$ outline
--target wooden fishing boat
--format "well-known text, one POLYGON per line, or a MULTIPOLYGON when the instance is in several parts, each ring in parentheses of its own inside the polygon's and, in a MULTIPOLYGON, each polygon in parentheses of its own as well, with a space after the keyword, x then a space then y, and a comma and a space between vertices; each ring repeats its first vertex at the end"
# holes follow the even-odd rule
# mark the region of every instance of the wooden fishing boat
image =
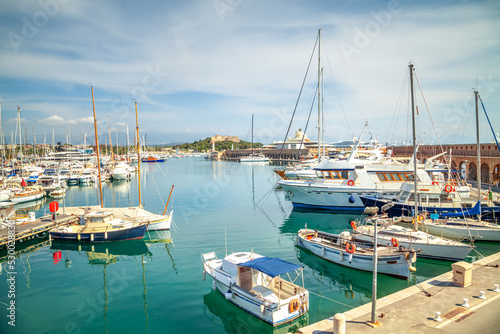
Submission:
POLYGON ((213 291, 218 290, 227 300, 254 316, 272 325, 276 326, 290 322, 307 313, 309 309, 309 292, 303 286, 303 267, 277 258, 270 258, 251 252, 240 252, 231 254, 219 260, 214 252, 202 254, 203 270, 203 279, 207 274, 213 278, 213 291), (289 281, 282 278, 283 273, 297 277, 294 281, 289 281), (293 283, 302 276, 302 287, 293 283))
POLYGON ((55 229, 50 232, 51 239, 58 239, 76 241, 98 242, 103 241, 128 240, 139 239, 143 238, 150 220, 140 220, 128 221, 115 218, 112 212, 100 211, 102 212, 94 212, 81 216, 80 222, 84 224, 80 225, 73 225, 60 227, 55 229))

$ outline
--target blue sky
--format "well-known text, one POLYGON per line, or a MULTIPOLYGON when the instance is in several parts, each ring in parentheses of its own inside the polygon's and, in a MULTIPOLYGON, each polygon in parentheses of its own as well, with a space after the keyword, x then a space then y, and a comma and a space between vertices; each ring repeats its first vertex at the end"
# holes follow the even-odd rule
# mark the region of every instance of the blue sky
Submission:
MULTIPOLYGON (((478 88, 496 132, 500 132, 500 34, 500 4, 496 1, 279 1, 222 0, 194 1, 143 1, 9 0, 0 2, 0 93, 2 105, 2 126, 8 141, 14 131, 18 105, 31 143, 34 131, 38 142, 51 142, 53 128, 58 141, 66 142, 66 134, 71 126, 71 143, 82 143, 84 131, 92 138, 93 126, 90 82, 94 87, 99 133, 105 139, 111 127, 113 143, 118 131, 120 144, 124 143, 127 124, 132 141, 135 124, 134 100, 138 101, 141 136, 147 133, 148 143, 160 143, 197 140, 216 134, 248 137, 251 115, 255 113, 255 139, 266 143, 284 139, 319 29, 322 29, 321 59, 324 68, 325 130, 328 141, 349 139, 360 134, 366 120, 369 125, 363 140, 372 136, 388 144, 407 142, 411 137, 408 113, 408 62, 413 62, 424 96, 416 96, 419 109, 417 137, 426 143, 475 143, 473 88, 478 88), (435 129, 426 110, 426 101, 435 129)), ((315 55, 291 129, 304 128, 313 99, 317 76, 317 63, 315 55)), ((493 137, 482 113, 481 118, 481 142, 490 142, 493 137)), ((317 112, 313 111, 307 132, 311 139, 317 139, 317 112)))

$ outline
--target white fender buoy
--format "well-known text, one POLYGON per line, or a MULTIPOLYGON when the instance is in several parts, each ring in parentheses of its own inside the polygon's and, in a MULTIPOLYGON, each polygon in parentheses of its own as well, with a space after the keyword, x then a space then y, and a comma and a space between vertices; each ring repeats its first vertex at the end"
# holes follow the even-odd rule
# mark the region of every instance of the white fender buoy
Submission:
POLYGON ((233 294, 229 289, 225 294, 225 296, 226 300, 230 300, 232 298, 233 294))
POLYGON ((353 254, 354 253, 350 253, 349 255, 349 259, 348 262, 351 263, 352 262, 353 254))
POLYGON ((321 250, 321 256, 324 257, 325 255, 325 247, 323 246, 321 250))
POLYGON ((216 283, 217 282, 213 281, 212 286, 213 291, 217 290, 216 289, 216 283))
POLYGON ((206 272, 207 271, 203 270, 202 275, 202 280, 205 281, 206 279, 206 272))
POLYGON ((260 307, 260 312, 263 313, 265 312, 265 308, 266 308, 264 304, 261 304, 260 307))

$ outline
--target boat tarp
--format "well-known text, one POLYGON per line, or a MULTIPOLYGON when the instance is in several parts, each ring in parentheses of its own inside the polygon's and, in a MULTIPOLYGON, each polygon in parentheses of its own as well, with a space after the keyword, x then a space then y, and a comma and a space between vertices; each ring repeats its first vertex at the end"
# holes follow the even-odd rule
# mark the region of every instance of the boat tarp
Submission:
POLYGON ((260 257, 237 265, 252 268, 260 271, 266 274, 271 277, 273 277, 299 269, 304 267, 276 258, 264 257, 260 257))
POLYGON ((450 212, 443 212, 442 211, 441 216, 446 217, 458 217, 469 216, 473 216, 481 214, 481 212, 480 201, 478 201, 474 207, 466 211, 450 212))

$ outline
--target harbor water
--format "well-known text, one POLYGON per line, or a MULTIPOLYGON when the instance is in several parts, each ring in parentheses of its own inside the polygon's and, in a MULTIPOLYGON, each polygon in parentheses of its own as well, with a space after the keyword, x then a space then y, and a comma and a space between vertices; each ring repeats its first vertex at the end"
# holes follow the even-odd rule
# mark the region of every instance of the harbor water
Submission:
MULTIPOLYGON (((358 215, 294 210, 283 191, 275 189, 276 177, 273 166, 206 160, 199 158, 172 158, 163 163, 141 164, 141 197, 145 210, 162 213, 173 183, 175 187, 169 206, 173 210, 174 224, 169 232, 149 232, 143 240, 88 244, 52 242, 41 236, 16 246, 14 283, 7 281, 9 269, 5 251, 1 252, 0 291, 0 333, 280 333, 284 333, 362 305, 371 300, 372 273, 354 270, 331 263, 294 246, 296 232, 305 226, 331 232, 340 232, 350 228, 350 221, 356 219, 358 215), (219 293, 212 291, 212 282, 208 274, 204 282, 202 272, 201 253, 216 250, 219 258, 232 251, 252 251, 262 255, 281 258, 304 266, 305 287, 311 292, 309 314, 291 325, 275 329, 226 301, 219 293), (15 301, 15 326, 9 325, 9 306, 15 301)), ((378 298, 451 270, 451 262, 418 258, 417 271, 409 280, 403 280, 378 274, 378 298)), ((104 206, 126 207, 139 205, 137 175, 130 181, 103 183, 104 206)), ((100 205, 99 188, 95 186, 69 186, 65 200, 59 200, 61 206, 100 205)), ((500 244, 476 241, 476 249, 466 261, 471 261, 500 251, 500 244)), ((26 210, 35 211, 37 216, 49 213, 49 198, 30 208, 25 204, 26 210)))

